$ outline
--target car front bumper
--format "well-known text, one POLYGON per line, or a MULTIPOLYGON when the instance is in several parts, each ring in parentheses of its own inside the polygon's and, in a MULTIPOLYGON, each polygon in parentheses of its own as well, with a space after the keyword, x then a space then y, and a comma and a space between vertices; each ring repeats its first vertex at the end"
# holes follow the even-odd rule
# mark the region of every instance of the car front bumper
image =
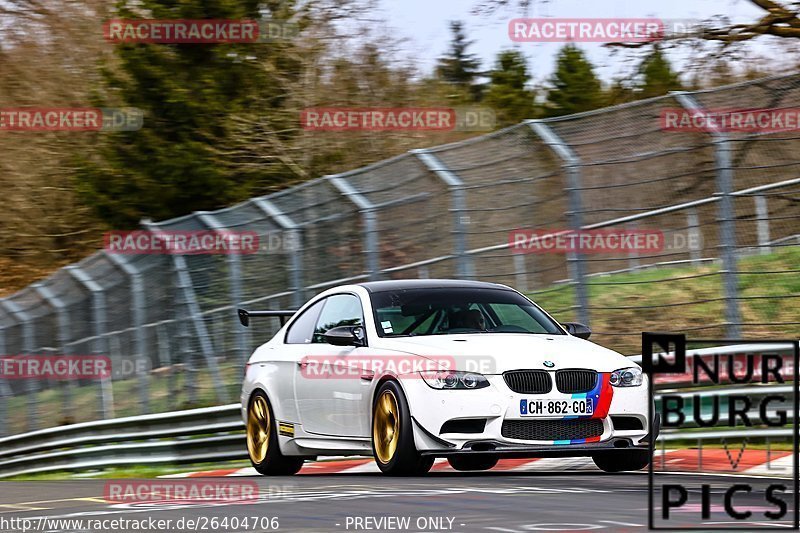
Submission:
POLYGON ((613 387, 607 414, 598 420, 602 423, 602 433, 589 439, 574 438, 566 440, 554 438, 538 440, 522 440, 504 436, 503 425, 507 421, 537 420, 564 421, 563 417, 536 418, 520 415, 520 401, 525 399, 568 400, 573 397, 554 390, 547 394, 535 395, 515 393, 507 387, 501 375, 487 376, 491 386, 482 389, 470 390, 437 390, 430 387, 421 379, 407 379, 402 382, 409 404, 413 422, 416 446, 422 455, 445 456, 468 454, 496 454, 513 457, 577 456, 622 449, 647 449, 651 438, 657 436, 659 425, 657 417, 654 424, 648 418, 648 384, 646 378, 642 385, 634 387, 613 387), (447 431, 445 424, 455 420, 486 420, 481 432, 460 433, 447 431), (611 417, 617 420, 620 415, 636 421, 638 428, 628 429, 616 429, 611 417))

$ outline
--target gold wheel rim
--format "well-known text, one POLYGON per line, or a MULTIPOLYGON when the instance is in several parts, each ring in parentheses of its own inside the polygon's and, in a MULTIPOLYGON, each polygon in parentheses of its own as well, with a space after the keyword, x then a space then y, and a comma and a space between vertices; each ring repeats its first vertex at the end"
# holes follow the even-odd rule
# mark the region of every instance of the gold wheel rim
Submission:
POLYGON ((248 413, 247 432, 247 445, 250 456, 254 463, 259 464, 263 462, 267 455, 271 425, 269 410, 265 399, 261 396, 256 396, 251 403, 248 413))
POLYGON ((388 463, 392 458, 395 453, 399 441, 400 431, 400 416, 398 403, 395 395, 392 391, 388 390, 382 393, 376 403, 373 418, 373 440, 376 453, 378 460, 384 464, 388 463))

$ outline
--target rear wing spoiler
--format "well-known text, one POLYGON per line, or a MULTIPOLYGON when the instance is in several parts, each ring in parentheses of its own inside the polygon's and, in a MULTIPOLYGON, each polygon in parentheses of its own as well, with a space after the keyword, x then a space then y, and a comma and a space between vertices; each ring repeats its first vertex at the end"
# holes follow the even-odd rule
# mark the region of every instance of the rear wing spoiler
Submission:
POLYGON ((279 317, 281 326, 283 326, 288 318, 294 315, 298 311, 294 310, 281 310, 259 311, 248 311, 244 309, 238 309, 238 315, 240 323, 245 327, 249 327, 250 321, 250 317, 279 317))

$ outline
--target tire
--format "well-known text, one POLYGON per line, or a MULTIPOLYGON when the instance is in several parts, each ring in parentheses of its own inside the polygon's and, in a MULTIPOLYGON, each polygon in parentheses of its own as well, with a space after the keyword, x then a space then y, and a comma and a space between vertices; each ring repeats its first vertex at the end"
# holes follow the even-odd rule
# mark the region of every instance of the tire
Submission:
POLYGON ((372 443, 373 455, 381 471, 385 474, 395 476, 407 476, 422 475, 428 472, 433 465, 434 457, 422 457, 415 448, 412 423, 407 401, 398 383, 393 381, 387 381, 380 385, 373 401, 372 432, 372 443))
POLYGON ((650 463, 649 451, 641 450, 628 450, 626 451, 618 451, 599 454, 592 456, 592 458, 597 467, 606 472, 619 472, 640 470, 646 467, 650 463))
POLYGON ((457 456, 449 457, 448 461, 451 467, 458 471, 472 471, 487 470, 493 468, 497 464, 499 459, 497 456, 489 455, 477 455, 475 456, 457 456))
POLYGON ((270 403, 265 393, 259 390, 252 395, 248 406, 247 427, 246 434, 248 454, 252 465, 261 475, 292 475, 297 473, 301 468, 304 462, 304 457, 285 456, 281 453, 278 442, 277 426, 270 403))

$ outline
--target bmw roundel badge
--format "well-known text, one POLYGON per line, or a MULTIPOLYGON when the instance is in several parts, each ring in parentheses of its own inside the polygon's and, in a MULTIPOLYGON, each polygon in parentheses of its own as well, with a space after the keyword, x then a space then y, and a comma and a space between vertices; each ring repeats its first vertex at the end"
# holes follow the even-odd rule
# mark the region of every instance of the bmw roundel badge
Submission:
POLYGON ((548 368, 552 368, 556 365, 555 364, 554 362, 548 360, 543 362, 543 365, 548 368))

